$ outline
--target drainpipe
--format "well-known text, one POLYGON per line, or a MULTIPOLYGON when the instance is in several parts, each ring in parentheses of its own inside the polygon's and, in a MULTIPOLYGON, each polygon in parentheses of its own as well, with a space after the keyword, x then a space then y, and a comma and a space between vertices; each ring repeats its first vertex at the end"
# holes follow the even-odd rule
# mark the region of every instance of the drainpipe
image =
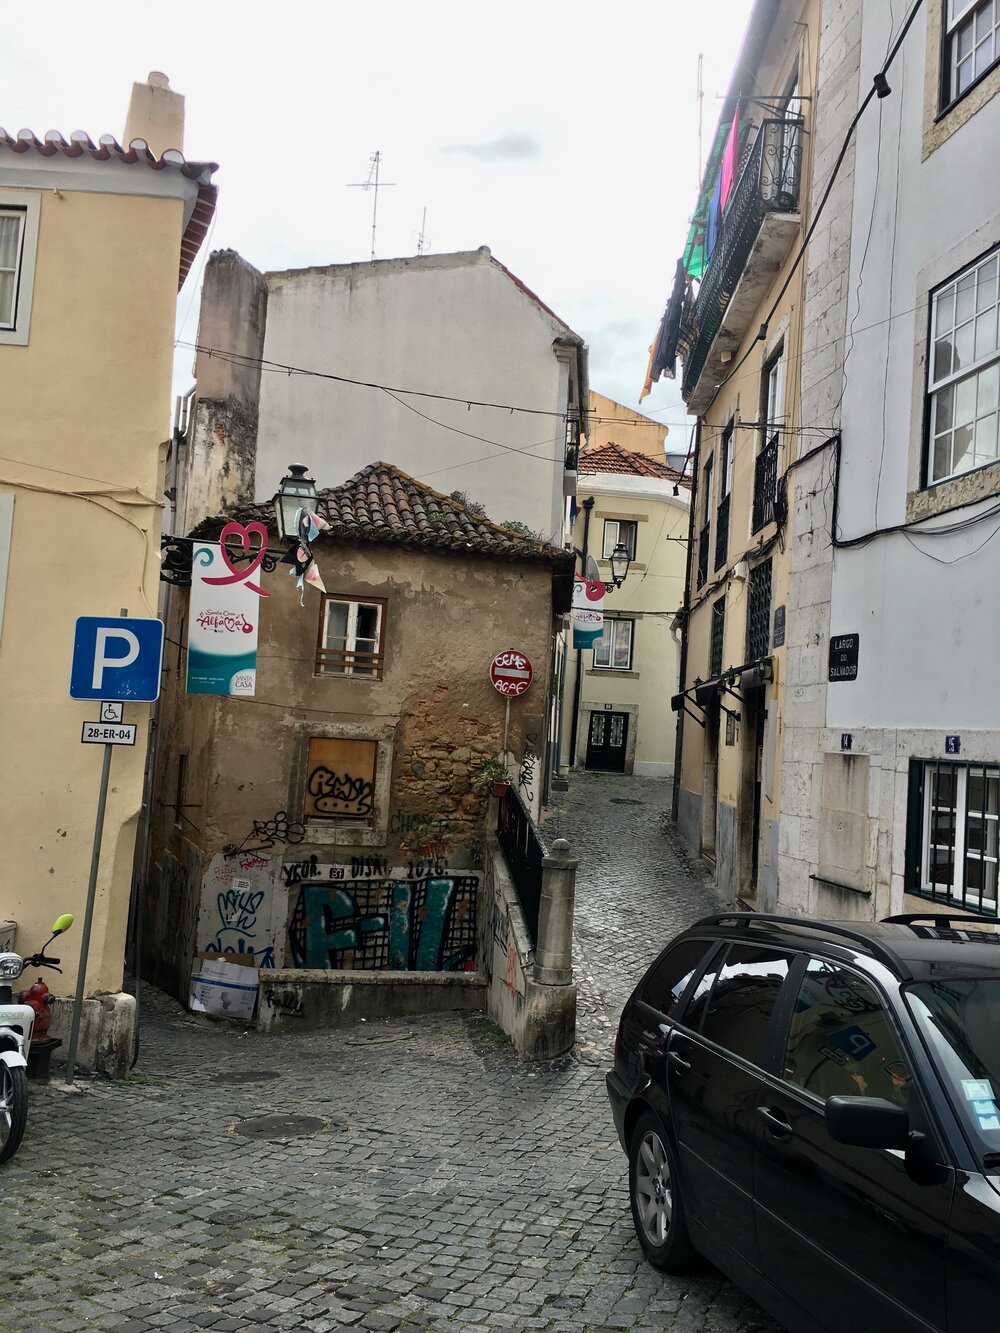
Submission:
MULTIPOLYGON (((694 548, 693 544, 702 422, 700 415, 696 420, 692 474, 692 485, 689 503, 689 519, 687 557, 682 608, 681 643, 679 670, 679 689, 684 690, 686 677, 689 634, 690 594, 690 565, 694 548)), ((675 758, 671 813, 672 823, 677 824, 683 743, 684 713, 683 709, 678 712, 675 736, 675 758)))
MULTIPOLYGON (((576 667, 570 745, 569 764, 571 768, 575 766, 582 680, 582 649, 576 648, 576 667)), ((584 525, 581 557, 582 565, 581 573, 586 574, 586 563, 589 550, 589 531, 591 512, 595 503, 595 496, 590 496, 581 503, 584 514, 584 525)))

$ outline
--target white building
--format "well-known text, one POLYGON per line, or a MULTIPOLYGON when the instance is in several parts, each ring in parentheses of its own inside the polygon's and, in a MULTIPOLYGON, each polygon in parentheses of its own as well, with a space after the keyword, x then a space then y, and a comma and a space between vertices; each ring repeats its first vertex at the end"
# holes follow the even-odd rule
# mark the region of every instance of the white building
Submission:
MULTIPOLYGON (((802 436, 794 479, 794 531, 779 858, 779 908, 862 918, 955 905, 996 915, 1000 802, 1000 623, 995 599, 1000 576, 1000 451, 1000 300, 1000 175, 994 168, 1000 134, 1000 43, 995 0, 930 0, 916 14, 884 76, 890 91, 866 108, 810 247, 802 370, 802 436)), ((889 7, 854 3, 824 12, 813 198, 824 188, 851 120, 900 32, 889 7)))
POLYGON ((200 324, 194 470, 210 491, 199 503, 189 494, 188 522, 223 511, 238 499, 269 500, 291 461, 307 464, 320 487, 341 483, 376 458, 385 459, 444 494, 457 490, 483 505, 494 522, 515 521, 551 540, 562 541, 568 498, 575 490, 576 446, 587 404, 587 353, 581 339, 484 247, 470 252, 326 266, 261 274, 233 251, 216 253, 207 266, 200 324), (245 462, 239 463, 240 442, 246 445, 245 462))

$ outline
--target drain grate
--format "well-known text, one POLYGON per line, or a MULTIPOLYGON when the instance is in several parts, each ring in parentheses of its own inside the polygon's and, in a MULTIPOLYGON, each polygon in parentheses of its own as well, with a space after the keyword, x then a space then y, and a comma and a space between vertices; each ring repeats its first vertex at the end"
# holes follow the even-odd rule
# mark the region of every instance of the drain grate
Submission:
POLYGON ((621 805, 625 805, 640 806, 643 801, 633 798, 610 798, 610 803, 621 805))
POLYGON ((300 1115, 270 1115, 245 1119, 233 1126, 234 1132, 246 1137, 265 1140, 278 1140, 315 1134, 326 1127, 328 1122, 320 1117, 300 1115))

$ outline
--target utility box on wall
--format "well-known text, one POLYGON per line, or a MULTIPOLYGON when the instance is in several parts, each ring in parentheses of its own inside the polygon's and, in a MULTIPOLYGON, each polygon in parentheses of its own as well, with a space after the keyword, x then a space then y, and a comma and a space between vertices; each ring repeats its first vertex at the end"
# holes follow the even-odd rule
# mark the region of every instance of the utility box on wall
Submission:
POLYGON ((12 921, 0 920, 0 953, 14 951, 14 942, 16 934, 16 923, 12 921))

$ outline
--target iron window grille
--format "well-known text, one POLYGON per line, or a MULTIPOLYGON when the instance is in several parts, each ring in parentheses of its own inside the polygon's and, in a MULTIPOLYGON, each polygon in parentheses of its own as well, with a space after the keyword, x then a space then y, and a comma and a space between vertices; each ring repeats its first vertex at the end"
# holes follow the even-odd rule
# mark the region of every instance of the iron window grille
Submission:
POLYGON ((610 618, 605 616, 603 627, 603 637, 595 642, 594 648, 593 665, 594 669, 627 671, 632 669, 634 630, 634 620, 627 618, 610 618))
POLYGON ((384 661, 385 599, 362 599, 348 596, 332 595, 324 598, 321 607, 315 669, 317 674, 349 676, 357 678, 382 679, 384 661))
POLYGON ((945 27, 943 50, 943 102, 946 107, 960 98, 995 65, 1000 57, 1000 3, 995 0, 947 0, 944 19, 945 27))
POLYGON ((707 521, 702 528, 699 535, 697 573, 696 585, 699 589, 706 581, 708 572, 710 541, 710 525, 707 521))
POLYGON ((724 565, 728 557, 728 548, 730 505, 730 496, 727 494, 721 499, 717 510, 716 523, 716 535, 714 569, 717 570, 724 565))
POLYGON ((1000 251, 995 251, 968 267, 937 290, 932 297, 929 367, 928 371, 929 427, 927 483, 932 484, 998 461, 998 429, 1000 425, 1000 339, 997 321, 1000 314, 1000 251))
POLYGON ((779 437, 776 432, 765 444, 756 458, 752 520, 752 531, 756 533, 774 518, 774 514, 777 479, 779 437))
POLYGON ((712 606, 711 641, 710 654, 709 675, 713 678, 721 675, 724 656, 725 608, 725 595, 715 601, 712 606))
POLYGON ((770 645, 771 598, 772 588, 772 561, 768 559, 751 569, 749 576, 747 623, 747 661, 755 661, 767 655, 770 645))
POLYGON ((1000 862, 1000 765, 915 759, 910 761, 907 844, 907 891, 932 900, 986 914, 997 915, 998 887, 998 866, 1000 862))

